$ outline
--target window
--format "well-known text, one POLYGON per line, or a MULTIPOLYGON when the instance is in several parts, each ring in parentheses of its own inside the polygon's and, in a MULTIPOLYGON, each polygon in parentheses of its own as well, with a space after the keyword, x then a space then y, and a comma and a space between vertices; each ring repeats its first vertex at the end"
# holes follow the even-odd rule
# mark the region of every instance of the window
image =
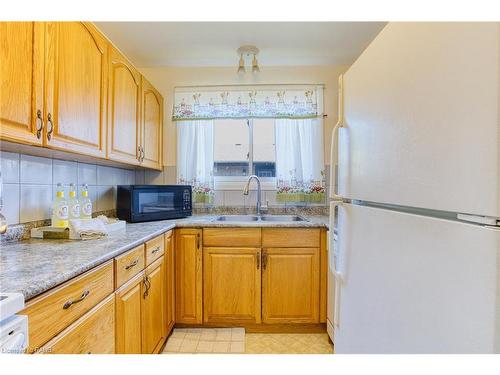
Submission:
POLYGON ((275 142, 274 119, 219 119, 214 121, 214 175, 218 181, 222 181, 239 180, 244 177, 254 174, 260 177, 274 178, 276 175, 276 161, 275 142))

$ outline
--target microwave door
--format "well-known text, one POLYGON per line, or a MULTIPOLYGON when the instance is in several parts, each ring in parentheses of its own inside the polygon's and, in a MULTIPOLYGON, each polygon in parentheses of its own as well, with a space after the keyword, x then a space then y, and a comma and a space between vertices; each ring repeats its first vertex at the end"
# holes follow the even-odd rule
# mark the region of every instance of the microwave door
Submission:
POLYGON ((135 211, 139 214, 146 214, 159 213, 173 211, 177 211, 176 202, 176 191, 156 190, 150 190, 146 189, 144 190, 137 190, 137 197, 135 201, 137 206, 135 211))

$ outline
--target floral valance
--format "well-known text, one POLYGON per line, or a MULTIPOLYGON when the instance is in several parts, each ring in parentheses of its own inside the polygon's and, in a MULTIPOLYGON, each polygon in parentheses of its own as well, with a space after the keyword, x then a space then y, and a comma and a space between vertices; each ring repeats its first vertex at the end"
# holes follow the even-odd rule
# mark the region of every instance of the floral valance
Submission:
POLYGON ((175 89, 174 98, 173 121, 218 119, 225 118, 311 118, 323 115, 323 85, 281 85, 277 86, 261 85, 259 86, 246 86, 188 87, 180 87, 175 89))

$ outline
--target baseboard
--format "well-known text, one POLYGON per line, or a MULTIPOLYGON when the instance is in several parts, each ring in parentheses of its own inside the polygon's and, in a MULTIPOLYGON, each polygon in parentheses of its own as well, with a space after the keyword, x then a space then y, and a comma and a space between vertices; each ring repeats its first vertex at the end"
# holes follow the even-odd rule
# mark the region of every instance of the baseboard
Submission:
POLYGON ((222 328, 243 327, 247 333, 327 333, 327 328, 325 323, 311 324, 233 324, 215 323, 193 324, 188 324, 176 323, 174 328, 222 328))

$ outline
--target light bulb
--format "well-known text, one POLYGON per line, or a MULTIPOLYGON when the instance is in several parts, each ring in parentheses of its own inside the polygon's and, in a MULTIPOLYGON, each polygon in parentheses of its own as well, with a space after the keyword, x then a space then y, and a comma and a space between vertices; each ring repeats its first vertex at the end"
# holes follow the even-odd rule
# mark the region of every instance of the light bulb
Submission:
POLYGON ((256 73, 260 72, 259 65, 258 67, 258 62, 256 58, 256 57, 255 53, 253 56, 252 65, 252 72, 256 73))
POLYGON ((242 53, 240 56, 238 71, 236 72, 241 73, 245 73, 245 69, 243 55, 242 53))

